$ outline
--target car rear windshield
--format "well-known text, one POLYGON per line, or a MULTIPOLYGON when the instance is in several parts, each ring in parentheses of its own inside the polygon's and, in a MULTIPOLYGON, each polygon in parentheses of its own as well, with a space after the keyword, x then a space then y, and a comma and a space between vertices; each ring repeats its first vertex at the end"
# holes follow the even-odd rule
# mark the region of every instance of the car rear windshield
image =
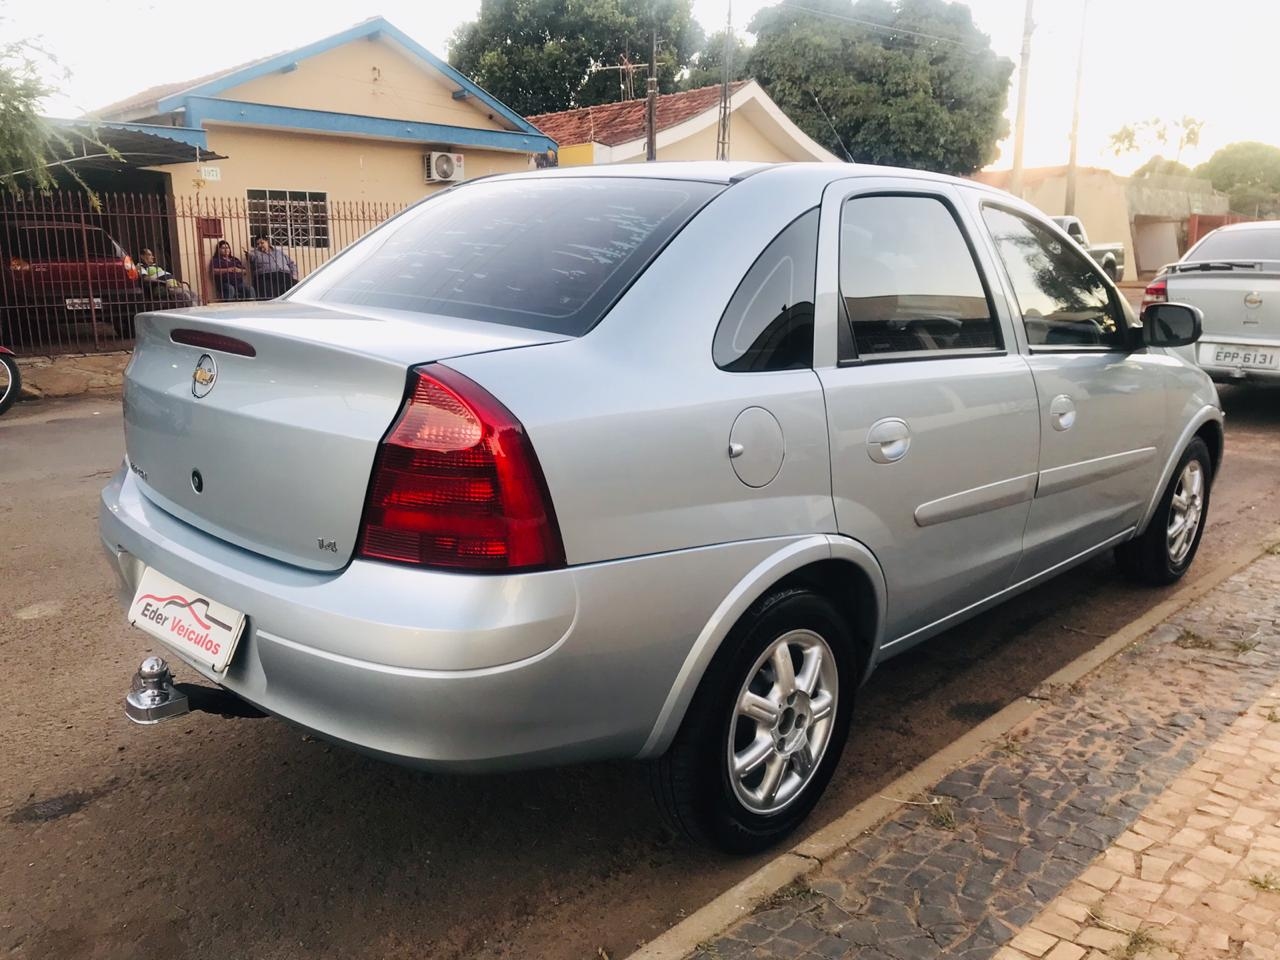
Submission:
POLYGON ((5 230, 4 244, 10 256, 39 261, 82 260, 86 258, 116 260, 124 258, 123 252, 107 234, 96 228, 41 226, 22 226, 5 230))
POLYGON ((337 304, 364 305, 444 315, 579 336, 588 331, 671 238, 725 185, 661 179, 583 177, 491 181, 467 185, 437 196, 377 230, 319 272, 299 293, 299 299, 337 304))
POLYGON ((1255 229, 1219 231, 1208 236, 1188 254, 1185 260, 1189 262, 1210 261, 1256 261, 1261 260, 1280 261, 1280 228, 1261 228, 1255 229))

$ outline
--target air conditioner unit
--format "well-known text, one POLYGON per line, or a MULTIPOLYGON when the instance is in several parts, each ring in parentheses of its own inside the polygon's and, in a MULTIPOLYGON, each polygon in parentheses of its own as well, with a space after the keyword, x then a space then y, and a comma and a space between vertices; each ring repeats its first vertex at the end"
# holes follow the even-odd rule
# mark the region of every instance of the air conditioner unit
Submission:
POLYGON ((431 152, 424 157, 425 163, 425 182, 452 182, 464 180, 464 158, 462 154, 438 152, 431 152))

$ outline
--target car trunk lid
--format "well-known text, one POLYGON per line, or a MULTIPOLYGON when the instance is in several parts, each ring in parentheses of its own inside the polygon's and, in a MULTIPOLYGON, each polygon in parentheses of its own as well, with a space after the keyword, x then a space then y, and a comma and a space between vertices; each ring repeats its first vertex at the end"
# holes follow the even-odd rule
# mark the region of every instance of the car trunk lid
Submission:
POLYGON ((1201 309, 1204 315, 1204 339, 1211 341, 1218 338, 1268 343, 1280 340, 1280 261, 1207 261, 1200 263, 1193 262, 1174 265, 1166 279, 1167 296, 1170 301, 1190 304, 1201 309))
POLYGON ((353 552, 377 447, 402 406, 409 368, 420 363, 565 339, 562 335, 456 319, 376 310, 343 311, 293 303, 140 314, 138 343, 125 382, 125 430, 128 459, 145 497, 200 530, 252 551, 314 571, 343 568, 353 552))

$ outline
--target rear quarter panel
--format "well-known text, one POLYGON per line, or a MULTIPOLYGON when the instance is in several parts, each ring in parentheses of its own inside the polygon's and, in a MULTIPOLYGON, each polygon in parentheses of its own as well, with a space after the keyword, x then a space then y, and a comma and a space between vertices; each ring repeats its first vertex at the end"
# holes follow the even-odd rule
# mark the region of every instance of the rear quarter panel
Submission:
POLYGON ((594 330, 576 340, 519 350, 458 358, 448 364, 485 386, 521 420, 530 436, 547 479, 570 563, 579 564, 740 540, 835 531, 825 413, 820 384, 812 369, 750 374, 722 372, 712 362, 711 347, 716 326, 737 285, 761 251, 788 223, 820 201, 821 187, 814 179, 777 170, 746 179, 714 199, 672 242, 594 330), (761 488, 748 487, 738 479, 728 455, 729 432, 738 414, 750 405, 764 407, 778 420, 783 436, 783 461, 776 478, 761 488))

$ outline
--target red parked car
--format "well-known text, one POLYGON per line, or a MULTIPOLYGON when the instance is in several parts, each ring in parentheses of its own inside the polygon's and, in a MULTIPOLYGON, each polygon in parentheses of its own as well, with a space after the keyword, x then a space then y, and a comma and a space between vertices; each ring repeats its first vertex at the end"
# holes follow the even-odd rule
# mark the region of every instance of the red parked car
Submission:
POLYGON ((59 323, 86 323, 92 318, 110 321, 119 336, 131 336, 133 316, 147 306, 134 261, 106 231, 94 226, 34 220, 7 220, 0 223, 0 337, 18 341, 15 332, 38 336, 59 323))

